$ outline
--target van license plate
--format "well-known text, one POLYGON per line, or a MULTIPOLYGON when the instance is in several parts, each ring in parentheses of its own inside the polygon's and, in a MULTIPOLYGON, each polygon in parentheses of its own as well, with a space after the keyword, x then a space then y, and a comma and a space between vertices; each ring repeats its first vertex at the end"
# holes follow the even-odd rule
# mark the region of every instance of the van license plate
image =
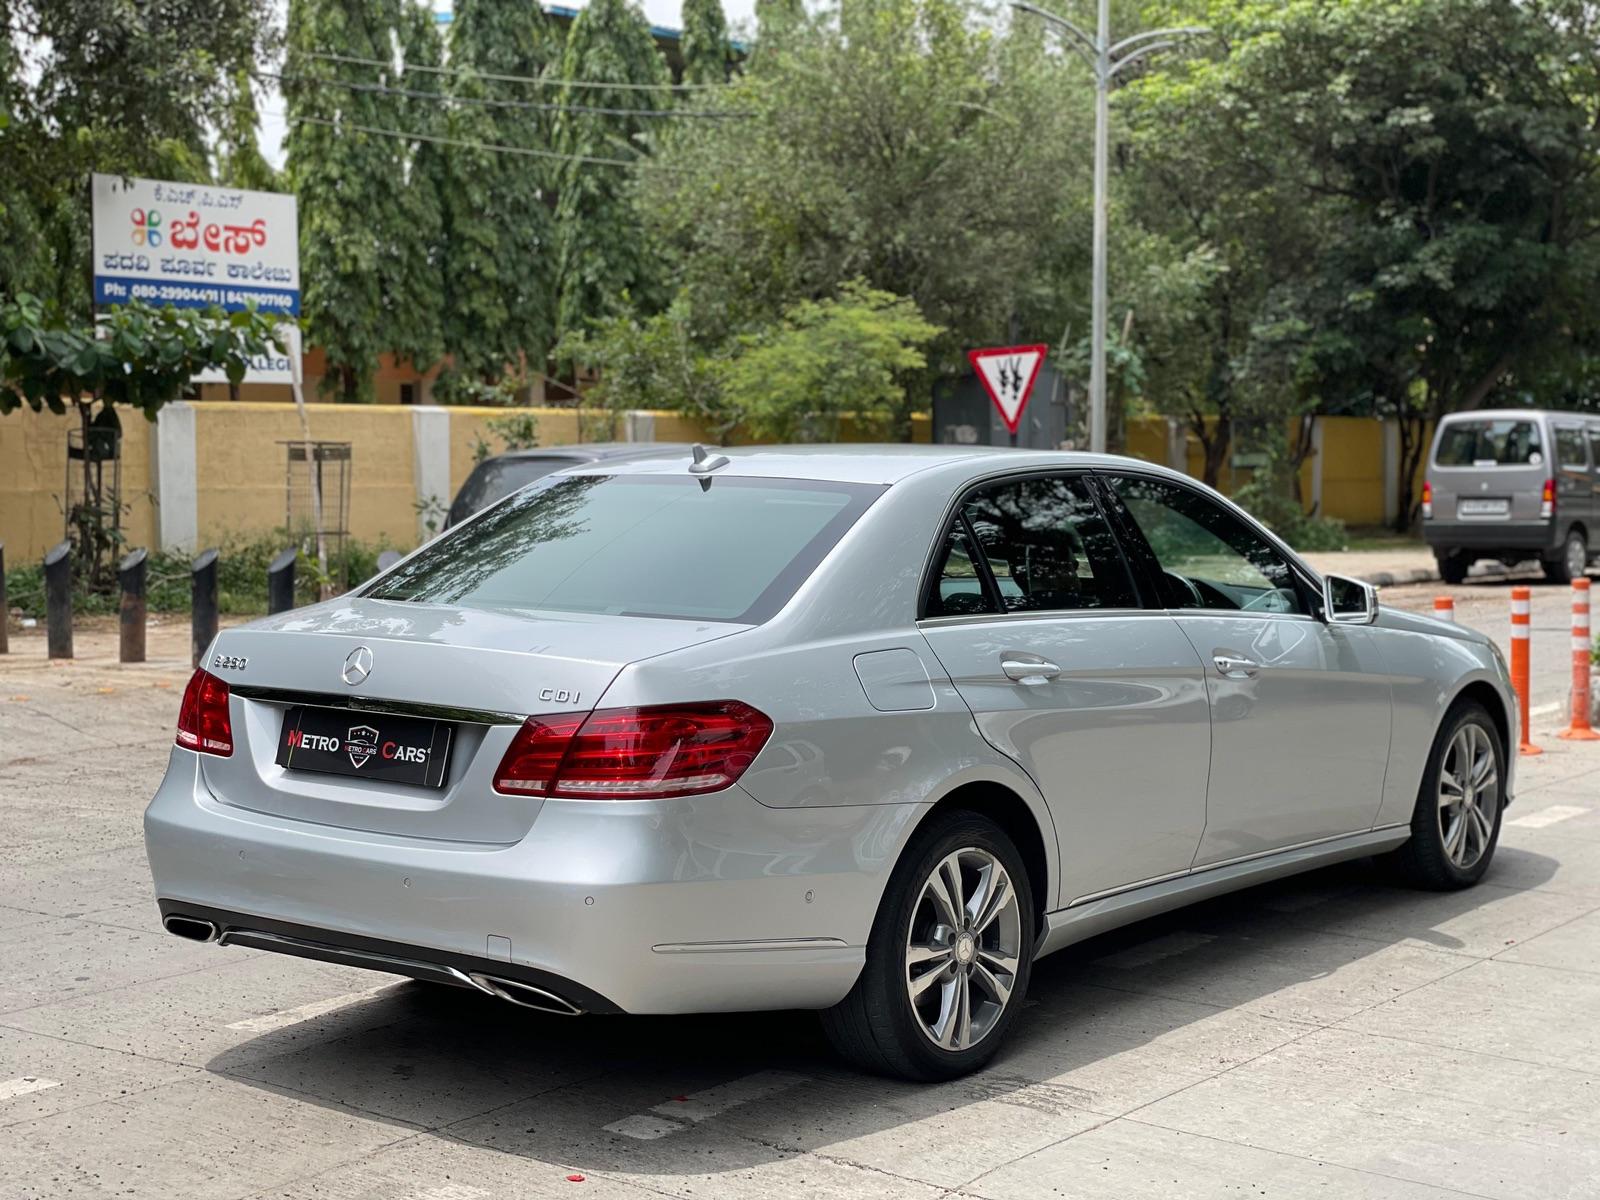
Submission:
POLYGON ((436 721, 371 712, 315 707, 291 707, 285 713, 276 759, 278 765, 290 769, 369 777, 387 782, 437 788, 443 783, 453 731, 450 725, 436 721))
POLYGON ((1458 515, 1464 517, 1504 517, 1509 515, 1509 500, 1502 498, 1472 498, 1460 500, 1458 504, 1458 515))

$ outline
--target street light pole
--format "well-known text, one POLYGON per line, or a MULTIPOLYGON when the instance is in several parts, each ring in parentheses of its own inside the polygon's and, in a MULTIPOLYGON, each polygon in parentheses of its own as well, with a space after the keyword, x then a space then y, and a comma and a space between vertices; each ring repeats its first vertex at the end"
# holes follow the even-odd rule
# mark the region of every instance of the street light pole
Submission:
POLYGON ((1065 43, 1084 57, 1094 74, 1096 87, 1095 133, 1093 184, 1093 241, 1090 400, 1090 451, 1103 454, 1107 447, 1107 300, 1109 94, 1114 78, 1125 68, 1154 53, 1180 45, 1186 38, 1210 32, 1202 27, 1181 27, 1147 31, 1112 42, 1110 24, 1110 0, 1098 0, 1097 29, 1093 37, 1075 23, 1025 0, 1010 0, 1012 7, 1039 17, 1064 37, 1065 43))

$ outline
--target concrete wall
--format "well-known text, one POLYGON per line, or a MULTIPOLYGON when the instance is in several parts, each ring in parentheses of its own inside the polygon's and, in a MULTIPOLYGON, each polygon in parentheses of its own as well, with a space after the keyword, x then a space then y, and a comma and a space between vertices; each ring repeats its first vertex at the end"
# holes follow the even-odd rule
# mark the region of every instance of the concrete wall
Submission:
MULTIPOLYGON (((129 545, 194 547, 230 536, 263 536, 286 524, 286 451, 281 442, 303 436, 293 404, 245 399, 169 405, 154 424, 132 413, 124 416, 123 496, 130 508, 123 521, 129 545)), ((353 458, 349 529, 356 538, 408 548, 422 536, 418 499, 431 494, 446 504, 471 469, 478 440, 501 449, 488 424, 509 411, 495 408, 313 404, 309 406, 313 438, 351 442, 353 458)), ((11 562, 37 557, 63 537, 62 496, 66 434, 76 419, 22 410, 0 419, 0 536, 11 562)), ((1393 508, 1393 486, 1386 487, 1384 473, 1394 439, 1379 420, 1331 417, 1319 423, 1322 452, 1303 467, 1302 490, 1309 503, 1320 497, 1322 512, 1355 525, 1378 525, 1393 508)), ((672 413, 631 413, 619 418, 567 408, 517 409, 535 415, 541 446, 603 440, 682 442, 716 440, 691 419, 672 413)), ((1130 421, 1127 452, 1136 457, 1200 473, 1200 445, 1179 426, 1158 417, 1130 421)), ((1226 492, 1246 481, 1249 472, 1229 468, 1220 483, 1226 492)), ((926 442, 932 436, 929 417, 914 418, 913 439, 926 442)), ((867 432, 844 422, 843 440, 866 440, 867 432)), ((736 429, 725 441, 736 445, 746 440, 736 429)))

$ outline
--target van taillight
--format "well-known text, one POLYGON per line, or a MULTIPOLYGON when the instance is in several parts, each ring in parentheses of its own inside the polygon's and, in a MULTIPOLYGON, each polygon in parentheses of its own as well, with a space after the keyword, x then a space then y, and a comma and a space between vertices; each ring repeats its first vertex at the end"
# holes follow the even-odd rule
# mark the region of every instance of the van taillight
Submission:
POLYGON ((1421 511, 1424 519, 1431 519, 1433 515, 1433 491, 1431 482, 1425 481, 1422 486, 1421 501, 1421 511))
POLYGON ((1552 518, 1555 514, 1556 502, 1556 486, 1554 478, 1545 480, 1542 490, 1540 516, 1544 519, 1552 518))
POLYGON ((181 703, 176 738, 177 744, 191 750, 224 757, 231 756, 233 749, 228 684, 202 669, 196 669, 188 684, 181 703))
POLYGON ((528 717, 511 742, 494 777, 494 789, 503 793, 591 799, 655 799, 717 791, 732 785, 745 771, 769 738, 774 725, 765 715, 740 701, 727 701, 598 710, 591 713, 528 717))

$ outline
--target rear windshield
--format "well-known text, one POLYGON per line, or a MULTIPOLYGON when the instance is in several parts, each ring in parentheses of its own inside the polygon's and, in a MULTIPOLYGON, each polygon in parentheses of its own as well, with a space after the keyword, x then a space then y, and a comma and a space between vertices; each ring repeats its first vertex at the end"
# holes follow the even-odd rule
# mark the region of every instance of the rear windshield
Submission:
POLYGON ((556 476, 510 499, 477 520, 439 538, 365 591, 373 598, 493 608, 517 608, 755 623, 774 615, 883 488, 877 486, 816 481, 616 475, 556 476))
POLYGON ((1539 427, 1534 421, 1509 419, 1497 420, 1456 420, 1445 425, 1440 438, 1435 459, 1437 465, 1449 467, 1536 465, 1545 461, 1539 427))
POLYGON ((537 479, 578 463, 579 459, 556 457, 504 458, 488 459, 478 464, 469 475, 452 503, 449 514, 449 523, 453 525, 537 479))

